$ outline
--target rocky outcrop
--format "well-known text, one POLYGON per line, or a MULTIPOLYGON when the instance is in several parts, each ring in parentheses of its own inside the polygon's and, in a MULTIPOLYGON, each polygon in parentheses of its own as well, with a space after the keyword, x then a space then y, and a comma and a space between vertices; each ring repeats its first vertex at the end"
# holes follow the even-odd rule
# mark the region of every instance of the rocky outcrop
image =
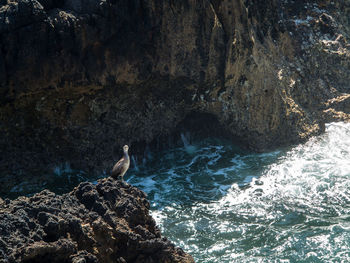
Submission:
POLYGON ((152 263, 169 262, 194 262, 192 257, 170 243, 166 238, 162 237, 153 219, 149 214, 149 204, 143 192, 123 182, 110 178, 100 180, 96 185, 89 183, 82 183, 70 193, 62 195, 57 195, 47 190, 41 192, 31 197, 21 197, 13 201, 0 199, 0 263, 23 262, 56 262, 63 263, 68 262, 77 263, 88 262, 92 263, 99 262, 103 263, 114 262, 124 263, 129 262, 152 263))
POLYGON ((349 98, 348 94, 349 72, 349 1, 305 1, 181 0, 177 1, 133 0, 1 0, 0 19, 0 161, 1 184, 19 181, 19 175, 51 169, 53 164, 68 162, 75 168, 85 170, 93 169, 100 170, 110 167, 119 156, 119 148, 127 142, 134 154, 155 140, 173 133, 181 128, 186 129, 208 127, 211 133, 222 133, 255 150, 263 150, 304 140, 310 136, 322 132, 326 121, 349 120, 349 98))

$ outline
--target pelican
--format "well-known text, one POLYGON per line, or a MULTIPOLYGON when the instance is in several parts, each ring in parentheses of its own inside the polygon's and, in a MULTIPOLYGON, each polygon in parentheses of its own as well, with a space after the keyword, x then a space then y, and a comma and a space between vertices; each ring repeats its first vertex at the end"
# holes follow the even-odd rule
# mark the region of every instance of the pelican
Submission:
POLYGON ((123 179, 124 174, 125 174, 129 167, 130 163, 130 159, 128 153, 128 149, 129 149, 128 145, 124 145, 123 148, 123 156, 114 166, 112 170, 111 175, 114 179, 118 179, 119 178, 123 179))

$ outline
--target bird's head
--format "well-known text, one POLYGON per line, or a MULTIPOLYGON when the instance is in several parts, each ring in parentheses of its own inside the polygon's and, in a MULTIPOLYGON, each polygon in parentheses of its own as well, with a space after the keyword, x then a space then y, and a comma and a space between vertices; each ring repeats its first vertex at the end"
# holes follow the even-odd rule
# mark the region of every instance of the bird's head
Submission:
POLYGON ((128 152, 129 146, 128 145, 124 145, 123 148, 123 150, 126 154, 128 152))

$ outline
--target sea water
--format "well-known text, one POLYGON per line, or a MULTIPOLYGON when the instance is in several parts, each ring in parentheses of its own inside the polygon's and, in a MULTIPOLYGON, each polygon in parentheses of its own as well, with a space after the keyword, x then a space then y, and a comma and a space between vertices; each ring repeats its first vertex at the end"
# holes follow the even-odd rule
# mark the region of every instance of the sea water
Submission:
POLYGON ((350 124, 340 123, 332 123, 327 125, 325 134, 312 138, 307 142, 288 149, 259 154, 244 152, 228 142, 220 140, 210 139, 191 145, 186 141, 184 146, 159 153, 144 167, 139 167, 139 171, 131 171, 126 178, 128 182, 144 190, 148 195, 151 205, 152 214, 162 231, 163 235, 192 255, 197 262, 350 262, 350 124))
MULTIPOLYGON (((196 143, 191 141, 186 134, 181 134, 182 146, 160 152, 148 152, 142 161, 133 156, 131 166, 124 178, 127 182, 145 191, 151 204, 151 213, 160 227, 164 236, 193 256, 196 262, 218 263, 233 262, 350 262, 350 124, 342 123, 331 123, 326 126, 326 132, 322 135, 312 138, 306 143, 283 149, 261 154, 244 151, 228 141, 220 139, 210 138, 196 143)), ((26 194, 46 188, 56 192, 68 192, 81 181, 87 180, 94 181, 99 178, 92 178, 82 172, 72 171, 66 164, 56 168, 51 177, 51 181, 40 184, 30 183, 21 185, 9 191, 9 196, 26 194)))

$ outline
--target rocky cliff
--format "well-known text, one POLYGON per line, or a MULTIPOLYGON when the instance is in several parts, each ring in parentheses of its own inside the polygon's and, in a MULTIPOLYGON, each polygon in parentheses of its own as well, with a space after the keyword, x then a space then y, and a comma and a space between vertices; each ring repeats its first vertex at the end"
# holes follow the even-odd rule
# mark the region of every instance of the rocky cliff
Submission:
POLYGON ((223 134, 255 150, 264 150, 274 147, 298 142, 323 131, 325 121, 348 120, 350 107, 348 89, 349 77, 349 19, 350 1, 307 1, 271 0, 265 1, 221 0, 127 0, 0 0, 0 170, 2 183, 7 180, 15 183, 21 180, 19 175, 52 169, 52 165, 68 161, 75 168, 85 170, 94 169, 101 170, 111 166, 123 144, 128 143, 134 153, 158 139, 183 129, 216 127, 207 132, 223 134))
POLYGON ((123 182, 109 178, 98 181, 97 185, 89 183, 82 183, 70 193, 60 196, 46 190, 29 198, 21 197, 13 201, 0 199, 0 263, 25 262, 79 263, 114 262, 123 263, 128 262, 151 263, 194 262, 192 257, 170 243, 166 238, 162 237, 153 219, 149 214, 149 204, 143 192, 123 182))

